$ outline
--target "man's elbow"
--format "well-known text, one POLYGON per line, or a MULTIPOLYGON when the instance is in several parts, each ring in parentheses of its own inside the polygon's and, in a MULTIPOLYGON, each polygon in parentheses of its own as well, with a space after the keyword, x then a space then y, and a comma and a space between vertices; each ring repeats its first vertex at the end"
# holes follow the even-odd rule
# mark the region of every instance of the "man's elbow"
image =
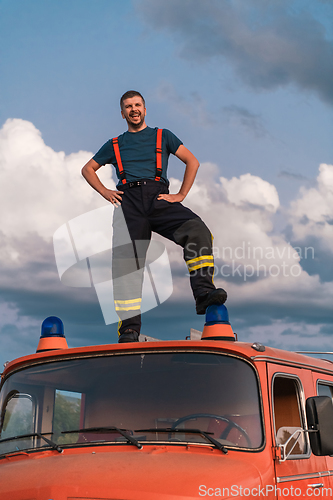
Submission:
POLYGON ((82 167, 81 172, 82 176, 85 178, 87 178, 87 175, 89 175, 89 172, 91 168, 90 163, 90 161, 88 162, 82 167))
POLYGON ((81 171, 81 175, 86 179, 87 174, 87 170, 86 165, 82 167, 81 171))
POLYGON ((81 170, 81 173, 83 177, 87 179, 89 177, 92 175, 96 174, 96 171, 100 168, 101 164, 100 166, 92 157, 83 167, 81 170))

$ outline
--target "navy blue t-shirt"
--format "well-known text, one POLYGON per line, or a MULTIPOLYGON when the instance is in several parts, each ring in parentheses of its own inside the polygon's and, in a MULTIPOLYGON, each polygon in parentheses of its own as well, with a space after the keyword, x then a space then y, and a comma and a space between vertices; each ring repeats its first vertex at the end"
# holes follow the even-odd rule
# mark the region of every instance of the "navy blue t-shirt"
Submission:
MULTIPOLYGON (((152 128, 148 127, 138 132, 131 132, 127 131, 118 137, 119 150, 127 182, 131 182, 143 179, 155 179, 156 173, 156 144, 157 128, 152 128)), ((177 136, 167 129, 163 129, 162 136, 162 173, 161 178, 167 181, 167 172, 168 160, 170 153, 175 154, 179 146, 183 144, 177 136)), ((120 180, 119 170, 117 164, 112 139, 110 139, 103 145, 93 158, 99 165, 112 164, 115 166, 118 179, 120 180)))

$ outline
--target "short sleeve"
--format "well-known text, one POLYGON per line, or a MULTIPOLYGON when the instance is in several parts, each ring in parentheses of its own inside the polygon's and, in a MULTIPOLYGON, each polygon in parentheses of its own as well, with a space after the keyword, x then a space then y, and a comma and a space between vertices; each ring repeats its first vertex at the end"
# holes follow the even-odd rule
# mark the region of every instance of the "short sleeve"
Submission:
POLYGON ((94 156, 93 159, 94 160, 100 165, 110 164, 114 164, 116 161, 112 140, 109 140, 104 144, 94 156))
POLYGON ((167 129, 163 129, 163 138, 165 142, 165 145, 169 153, 175 154, 179 147, 179 146, 183 144, 183 142, 174 134, 169 130, 167 129))

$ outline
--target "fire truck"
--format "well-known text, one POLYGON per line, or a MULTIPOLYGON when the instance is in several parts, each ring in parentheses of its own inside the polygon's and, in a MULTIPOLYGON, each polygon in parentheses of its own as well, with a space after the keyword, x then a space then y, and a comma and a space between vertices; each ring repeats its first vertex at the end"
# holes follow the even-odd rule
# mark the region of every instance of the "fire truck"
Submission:
POLYGON ((0 500, 150 500, 199 499, 203 497, 291 499, 298 497, 333 497, 333 366, 330 361, 266 346, 258 342, 248 343, 237 340, 230 324, 226 307, 222 305, 208 307, 203 332, 184 340, 160 341, 144 338, 140 342, 68 348, 61 320, 51 316, 43 322, 41 336, 36 353, 7 362, 1 377, 0 398, 0 500))

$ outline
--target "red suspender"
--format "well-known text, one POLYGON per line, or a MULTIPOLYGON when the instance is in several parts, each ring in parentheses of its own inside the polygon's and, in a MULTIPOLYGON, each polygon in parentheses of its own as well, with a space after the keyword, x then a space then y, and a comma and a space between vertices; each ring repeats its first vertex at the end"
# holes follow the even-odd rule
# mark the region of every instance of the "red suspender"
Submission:
MULTIPOLYGON (((156 172, 155 181, 160 181, 162 172, 162 129, 157 129, 156 148, 156 172)), ((125 174, 122 163, 119 147, 118 141, 118 137, 112 139, 112 141, 116 158, 118 169, 122 184, 126 184, 126 179, 125 174)))
POLYGON ((118 137, 114 138, 113 137, 112 141, 116 158, 117 163, 120 176, 122 184, 126 184, 127 181, 126 180, 121 158, 120 153, 118 141, 118 137))
POLYGON ((156 174, 155 181, 160 181, 162 172, 162 129, 158 129, 157 131, 156 146, 156 174))

